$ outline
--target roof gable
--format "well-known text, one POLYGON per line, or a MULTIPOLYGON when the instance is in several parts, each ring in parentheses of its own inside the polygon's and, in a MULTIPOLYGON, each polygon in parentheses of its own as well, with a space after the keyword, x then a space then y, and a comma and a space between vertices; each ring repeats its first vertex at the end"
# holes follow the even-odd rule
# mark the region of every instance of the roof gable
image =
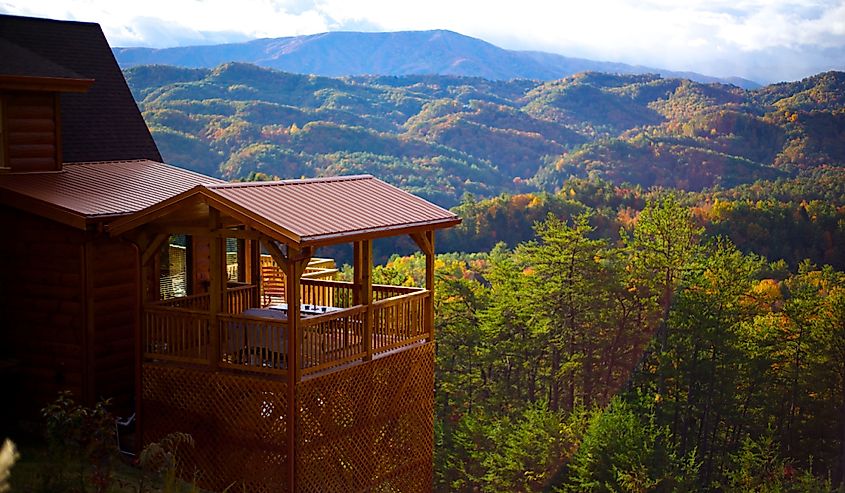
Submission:
POLYGON ((231 183, 200 185, 182 194, 114 222, 109 227, 110 233, 118 235, 165 217, 200 200, 240 223, 278 240, 301 247, 340 243, 449 227, 459 223, 460 219, 453 213, 368 175, 271 182, 231 183))
POLYGON ((61 94, 62 153, 64 162, 146 159, 161 161, 161 156, 129 90, 121 71, 98 24, 0 15, 0 40, 5 41, 5 52, 21 59, 4 58, 2 74, 6 76, 20 75, 67 79, 74 76, 95 81, 85 93, 61 94), (37 58, 20 54, 34 54, 37 58), (21 74, 9 73, 20 70, 21 74))

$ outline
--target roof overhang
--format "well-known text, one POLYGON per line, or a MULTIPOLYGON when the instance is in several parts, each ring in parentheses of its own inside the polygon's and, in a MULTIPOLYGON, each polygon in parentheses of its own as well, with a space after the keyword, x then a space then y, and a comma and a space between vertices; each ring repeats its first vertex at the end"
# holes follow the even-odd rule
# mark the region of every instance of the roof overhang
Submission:
POLYGON ((86 92, 94 82, 94 79, 32 76, 14 75, 0 75, 0 90, 31 91, 56 92, 72 92, 79 93, 86 92))
POLYGON ((0 204, 7 205, 78 229, 85 230, 89 223, 89 218, 76 212, 55 204, 53 204, 10 190, 0 187, 0 204))
MULTIPOLYGON (((180 226, 195 232, 199 228, 210 228, 208 218, 195 217, 193 227, 173 219, 181 212, 203 203, 227 219, 219 229, 242 227, 298 249, 410 234, 450 227, 460 223, 461 219, 454 214, 369 176, 358 176, 333 179, 294 180, 283 182, 246 184, 201 185, 130 215, 115 220, 106 227, 112 236, 122 235, 139 228, 158 228, 158 232, 178 233, 180 226), (289 215, 279 213, 273 201, 265 195, 258 202, 253 192, 266 192, 266 188, 302 185, 310 186, 319 193, 321 185, 351 182, 355 180, 370 180, 376 189, 388 192, 388 199, 395 199, 395 209, 403 210, 403 206, 420 212, 417 220, 413 214, 386 214, 384 210, 373 212, 372 217, 356 217, 357 221, 342 221, 344 211, 330 210, 330 225, 322 228, 299 228, 292 218, 301 217, 311 211, 319 218, 325 217, 326 211, 313 204, 303 204, 289 215), (240 193, 233 195, 231 189, 240 188, 240 193)), ((350 202, 365 203, 373 197, 353 195, 346 197, 350 202)), ((320 204, 320 197, 310 197, 320 204)), ((292 199, 288 196, 287 206, 292 199)))

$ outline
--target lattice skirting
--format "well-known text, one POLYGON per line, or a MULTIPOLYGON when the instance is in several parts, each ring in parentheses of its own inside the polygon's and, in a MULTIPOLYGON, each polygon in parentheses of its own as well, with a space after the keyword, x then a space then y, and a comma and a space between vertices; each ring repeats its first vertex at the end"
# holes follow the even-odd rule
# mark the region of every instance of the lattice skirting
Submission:
MULTIPOLYGON (((297 492, 419 492, 431 490, 433 449, 433 388, 434 344, 429 343, 405 349, 370 362, 335 371, 304 381, 297 386, 297 492)), ((286 386, 284 382, 246 375, 145 363, 143 375, 143 443, 155 442, 168 433, 178 431, 190 433, 196 441, 195 448, 182 452, 183 476, 189 479, 196 476, 201 487, 219 491, 234 483, 230 491, 280 492, 286 490, 286 386)))
MULTIPOLYGON (((194 476, 201 487, 219 492, 233 483, 243 483, 249 491, 276 493, 284 490, 286 483, 286 384, 282 382, 228 373, 151 364, 145 364, 143 374, 142 430, 145 444, 157 441, 167 434, 176 431, 189 433, 195 439, 195 447, 180 447, 181 476, 190 481, 194 476)), ((239 485, 229 491, 243 491, 239 485)))
POLYGON ((350 491, 407 492, 432 491, 433 433, 433 394, 434 344, 429 343, 405 349, 370 362, 327 374, 301 383, 299 387, 300 413, 297 429, 298 490, 302 492, 350 491))

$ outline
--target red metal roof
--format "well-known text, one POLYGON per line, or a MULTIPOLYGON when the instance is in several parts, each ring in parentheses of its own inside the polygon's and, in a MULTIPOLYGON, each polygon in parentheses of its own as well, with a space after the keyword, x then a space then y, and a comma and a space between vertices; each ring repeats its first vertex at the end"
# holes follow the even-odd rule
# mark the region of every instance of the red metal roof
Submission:
POLYGON ((403 234, 453 226, 461 221, 455 214, 438 206, 368 175, 267 182, 231 183, 200 185, 178 196, 116 221, 108 227, 113 234, 120 234, 179 211, 183 203, 192 203, 198 194, 208 204, 221 212, 275 239, 302 246, 347 242, 361 239, 403 234))
POLYGON ((418 226, 446 227, 461 222, 455 214, 420 198, 368 175, 270 182, 231 183, 208 186, 209 190, 220 197, 300 237, 303 244, 357 234, 384 232, 418 226))
POLYGON ((129 214, 143 209, 186 191, 200 184, 216 184, 225 182, 211 177, 162 163, 145 160, 81 163, 65 163, 63 171, 52 173, 0 174, 0 202, 35 213, 43 213, 45 208, 51 210, 55 219, 76 226, 83 225, 89 220, 129 214))

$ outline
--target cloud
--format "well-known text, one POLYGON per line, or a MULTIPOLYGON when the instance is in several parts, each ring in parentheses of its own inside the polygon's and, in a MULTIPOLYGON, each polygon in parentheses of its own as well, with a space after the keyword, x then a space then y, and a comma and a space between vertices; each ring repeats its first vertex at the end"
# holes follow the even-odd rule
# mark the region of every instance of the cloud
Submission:
POLYGON ((260 37, 276 37, 318 33, 333 30, 388 31, 399 30, 448 29, 489 41, 506 48, 548 51, 573 56, 679 70, 709 71, 712 75, 739 75, 766 81, 786 76, 795 77, 832 68, 843 68, 841 53, 845 52, 845 0, 601 0, 588 2, 547 0, 498 1, 494 0, 209 0, 145 0, 141 2, 115 2, 107 0, 0 0, 0 11, 48 17, 100 22, 110 42, 116 46, 166 46, 230 42, 260 37))

